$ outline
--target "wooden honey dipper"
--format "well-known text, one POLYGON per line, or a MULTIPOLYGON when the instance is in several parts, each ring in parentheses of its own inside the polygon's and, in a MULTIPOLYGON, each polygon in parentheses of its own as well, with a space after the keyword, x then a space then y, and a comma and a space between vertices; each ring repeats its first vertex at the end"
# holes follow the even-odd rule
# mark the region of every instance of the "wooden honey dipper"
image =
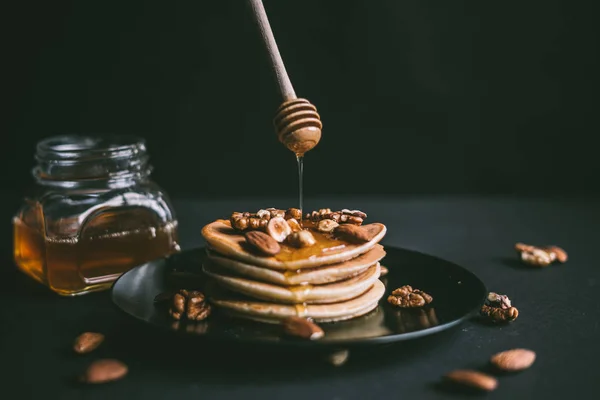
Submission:
POLYGON ((263 5, 262 0, 249 0, 255 18, 259 28, 273 67, 278 85, 284 101, 277 110, 274 120, 275 129, 279 140, 290 150, 300 156, 315 147, 321 139, 322 122, 315 106, 305 99, 297 97, 288 75, 276 43, 263 5))

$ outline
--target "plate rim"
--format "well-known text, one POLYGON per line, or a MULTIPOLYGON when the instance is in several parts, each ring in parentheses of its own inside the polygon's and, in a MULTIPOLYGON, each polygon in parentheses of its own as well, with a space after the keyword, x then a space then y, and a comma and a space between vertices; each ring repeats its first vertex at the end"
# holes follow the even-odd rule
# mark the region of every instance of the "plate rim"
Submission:
MULTIPOLYGON (((332 341, 310 341, 284 337, 283 336, 276 340, 257 337, 249 338, 218 334, 205 334, 201 335, 191 334, 185 330, 176 330, 168 327, 163 324, 157 324, 130 313, 123 309, 116 301, 114 289, 118 282, 129 273, 148 265, 167 260, 176 255, 204 250, 207 246, 197 246, 166 257, 160 258, 135 266, 117 278, 110 287, 111 301, 120 312, 136 321, 175 335, 186 337, 194 337, 199 341, 206 341, 220 343, 233 343, 242 345, 246 344, 320 348, 327 347, 349 347, 391 344, 433 335, 448 330, 461 324, 473 316, 484 302, 488 292, 485 282, 469 269, 456 263, 437 256, 406 248, 395 246, 385 246, 386 251, 400 251, 407 252, 448 264, 463 271, 472 276, 482 291, 478 306, 473 308, 461 316, 451 321, 432 327, 405 333, 398 333, 382 336, 377 336, 357 339, 351 338, 332 341)), ((385 296, 379 302, 379 308, 385 300, 385 296)))

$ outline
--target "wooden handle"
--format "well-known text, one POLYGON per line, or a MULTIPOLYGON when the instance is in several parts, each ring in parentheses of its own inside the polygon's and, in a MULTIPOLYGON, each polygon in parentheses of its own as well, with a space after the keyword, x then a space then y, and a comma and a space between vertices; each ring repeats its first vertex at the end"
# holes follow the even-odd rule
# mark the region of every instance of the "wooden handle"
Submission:
POLYGON ((275 40, 263 5, 262 0, 248 0, 259 28, 273 67, 278 85, 282 96, 284 100, 289 100, 297 98, 293 87, 287 73, 275 40))

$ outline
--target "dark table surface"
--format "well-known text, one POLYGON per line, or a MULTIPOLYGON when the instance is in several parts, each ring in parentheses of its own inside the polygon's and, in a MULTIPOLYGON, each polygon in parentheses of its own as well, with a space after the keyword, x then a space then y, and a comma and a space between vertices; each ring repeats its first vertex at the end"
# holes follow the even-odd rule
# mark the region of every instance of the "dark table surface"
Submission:
MULTIPOLYGON (((600 356, 600 302, 596 300, 600 271, 597 259, 600 219, 599 199, 561 199, 490 197, 318 198, 306 200, 305 209, 326 207, 360 209, 369 213, 369 220, 384 222, 389 227, 383 245, 408 248, 448 259, 473 271, 494 291, 508 295, 520 312, 519 319, 507 326, 489 326, 470 320, 449 331, 420 340, 385 347, 351 351, 349 361, 341 367, 331 367, 314 354, 283 353, 277 348, 216 347, 178 339, 131 321, 114 308, 107 291, 73 298, 58 297, 15 270, 11 255, 12 241, 10 219, 20 202, 18 196, 4 195, 2 205, 4 246, 1 281, 0 334, 3 398, 90 399, 165 399, 183 398, 220 399, 380 399, 403 398, 420 399, 455 398, 464 394, 449 392, 437 383, 445 372, 459 368, 485 369, 489 357, 496 352, 519 347, 535 350, 538 358, 532 368, 517 374, 499 377, 499 388, 486 397, 502 399, 562 398, 567 396, 598 398, 598 360, 600 356), (557 264, 543 269, 525 268, 517 261, 513 246, 518 241, 535 244, 558 244, 568 251, 570 259, 566 265, 557 264), (121 381, 92 387, 79 385, 74 379, 89 362, 100 357, 118 358, 130 366, 130 374, 121 381), (81 357, 71 352, 72 340, 82 331, 101 331, 108 339, 96 352, 81 357)), ((292 199, 242 199, 208 201, 176 200, 182 247, 186 249, 202 245, 200 226, 235 210, 252 210, 271 206, 283 208, 295 205, 292 199)))

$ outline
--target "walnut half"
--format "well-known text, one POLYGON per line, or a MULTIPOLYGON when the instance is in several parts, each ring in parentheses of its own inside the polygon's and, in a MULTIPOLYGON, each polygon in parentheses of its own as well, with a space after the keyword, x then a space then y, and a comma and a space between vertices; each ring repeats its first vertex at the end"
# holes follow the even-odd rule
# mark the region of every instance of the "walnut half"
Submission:
POLYGON ((173 295, 172 304, 169 313, 173 319, 178 320, 182 319, 183 317, 193 321, 200 321, 205 319, 211 314, 211 307, 206 300, 204 294, 198 291, 190 291, 182 289, 173 295))
POLYGON ((432 302, 433 300, 432 296, 422 291, 417 289, 413 289, 410 285, 406 285, 399 288, 395 289, 387 299, 389 303, 395 306, 403 308, 412 308, 421 307, 432 302))

